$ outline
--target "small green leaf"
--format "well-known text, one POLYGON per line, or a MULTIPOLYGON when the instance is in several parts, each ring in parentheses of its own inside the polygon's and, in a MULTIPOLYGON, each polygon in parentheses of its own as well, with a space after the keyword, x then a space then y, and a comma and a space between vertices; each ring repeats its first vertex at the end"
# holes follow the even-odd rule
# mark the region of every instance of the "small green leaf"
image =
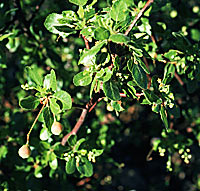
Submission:
POLYGON ((109 30, 106 29, 102 27, 99 27, 95 29, 94 34, 94 38, 97 40, 101 40, 108 39, 110 35, 110 34, 109 30))
POLYGON ((70 146, 73 147, 77 142, 77 136, 75 135, 71 135, 68 139, 67 141, 70 146))
POLYGON ((97 82, 97 80, 96 76, 95 76, 90 87, 90 97, 91 99, 92 95, 94 89, 97 82))
POLYGON ((44 79, 43 86, 46 90, 50 89, 50 85, 51 75, 49 74, 47 74, 44 79))
POLYGON ((42 86, 43 78, 38 72, 38 69, 35 67, 29 67, 28 65, 25 69, 29 77, 38 85, 42 86))
POLYGON ((121 33, 117 33, 119 34, 113 34, 109 37, 109 41, 110 40, 115 43, 122 43, 127 44, 130 40, 130 38, 125 35, 121 33))
POLYGON ((56 91, 57 87, 56 75, 54 70, 52 68, 50 75, 50 88, 53 90, 51 91, 56 91))
POLYGON ((78 170, 81 175, 88 177, 92 176, 93 172, 93 167, 90 161, 85 157, 81 157, 79 163, 76 163, 77 170, 78 170))
POLYGON ((78 151, 79 148, 82 143, 86 141, 86 139, 85 138, 81 138, 81 139, 77 141, 73 148, 74 151, 78 151))
POLYGON ((87 2, 89 0, 69 0, 69 2, 75 4, 75 5, 84 6, 87 2))
POLYGON ((128 14, 127 7, 128 9, 126 2, 123 1, 125 0, 118 0, 116 1, 115 1, 112 7, 110 14, 112 19, 117 22, 120 21, 124 21, 126 18, 128 14))
POLYGON ((50 108, 53 114, 55 114, 55 115, 61 112, 61 110, 59 104, 57 103, 55 98, 50 98, 50 108))
POLYGON ((76 33, 77 32, 73 29, 71 28, 75 28, 75 25, 72 23, 77 21, 77 17, 75 13, 72 11, 63 11, 63 14, 51 13, 53 14, 48 15, 46 19, 44 24, 46 28, 46 29, 55 34, 57 34, 63 37, 64 38, 72 34, 76 33))
POLYGON ((167 130, 168 130, 168 126, 167 113, 164 107, 164 106, 161 105, 160 113, 161 117, 162 120, 166 129, 167 130))
POLYGON ((110 81, 110 79, 112 76, 112 71, 109 69, 107 68, 103 71, 105 71, 104 75, 98 79, 104 82, 107 82, 109 79, 110 81))
POLYGON ((105 39, 104 41, 103 41, 99 43, 95 46, 94 46, 89 50, 84 53, 83 54, 80 58, 79 63, 80 64, 84 64, 82 65, 89 66, 95 64, 92 62, 94 58, 96 55, 100 50, 106 43, 105 39))
POLYGON ((111 101, 111 105, 113 108, 115 110, 119 112, 123 111, 124 109, 118 101, 111 101))
POLYGON ((58 163, 56 155, 54 152, 50 152, 49 157, 49 166, 54 170, 58 167, 58 163))
POLYGON ((120 100, 121 97, 120 96, 119 90, 117 84, 111 80, 108 81, 103 83, 103 90, 106 96, 110 99, 116 101, 120 100))
POLYGON ((157 101, 159 98, 158 96, 153 93, 153 91, 147 90, 143 90, 144 95, 147 100, 152 104, 152 103, 157 101))
POLYGON ((92 151, 95 157, 100 156, 103 152, 105 150, 101 149, 92 149, 92 151))
POLYGON ((64 110, 71 109, 72 105, 72 103, 71 96, 65 91, 62 90, 58 91, 54 94, 51 96, 59 100, 60 102, 61 100, 62 106, 62 110, 64 110))
POLYGON ((52 125, 54 121, 54 118, 52 113, 49 108, 50 107, 45 107, 43 111, 43 115, 45 126, 50 130, 52 125))
POLYGON ((36 109, 39 104, 40 104, 40 100, 38 98, 31 96, 27 96, 29 97, 26 97, 20 100, 19 104, 22 108, 27 109, 36 109))
POLYGON ((65 169, 67 174, 71 174, 75 172, 76 166, 76 162, 74 156, 72 159, 71 157, 67 163, 66 161, 66 164, 65 169))
POLYGON ((141 59, 137 59, 137 60, 139 64, 147 74, 150 74, 149 70, 145 64, 141 59))
POLYGON ((74 85, 77 86, 86 86, 90 84, 92 80, 92 77, 91 72, 87 71, 83 71, 79 73, 74 76, 73 81, 74 85))
POLYGON ((143 69, 142 69, 140 65, 136 64, 133 64, 132 73, 133 78, 138 86, 143 89, 147 89, 147 78, 146 74, 143 69))
POLYGON ((6 34, 0 36, 0 41, 2 41, 10 36, 14 34, 15 33, 10 33, 6 34))
POLYGON ((49 139, 50 137, 50 133, 49 133, 47 128, 43 127, 40 132, 40 139, 43 141, 45 141, 49 139))
POLYGON ((58 166, 58 161, 56 157, 55 159, 49 162, 49 167, 50 165, 51 169, 56 170, 58 166))

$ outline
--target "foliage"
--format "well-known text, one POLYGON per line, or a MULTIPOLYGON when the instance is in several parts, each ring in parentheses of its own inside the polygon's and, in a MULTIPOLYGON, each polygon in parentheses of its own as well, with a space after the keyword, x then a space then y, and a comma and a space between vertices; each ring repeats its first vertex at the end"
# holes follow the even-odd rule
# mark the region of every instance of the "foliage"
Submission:
POLYGON ((0 140, 1 144, 0 155, 0 189, 5 190, 51 190, 55 189, 64 190, 75 190, 81 185, 85 191, 89 189, 96 190, 155 190, 168 189, 191 190, 200 189, 198 152, 200 141, 200 111, 199 107, 200 73, 200 54, 199 50, 200 32, 199 1, 162 1, 98 0, 73 0, 57 2, 42 0, 38 2, 30 1, 11 0, 0 3, 0 13, 2 20, 0 27, 0 73, 1 119, 0 140), (146 173, 146 169, 140 164, 147 166, 148 172, 146 176, 150 184, 142 184, 142 179, 136 169, 140 166, 141 172, 146 173), (28 155, 22 159, 18 156, 18 150, 24 145, 28 146, 28 155), (52 133, 52 125, 60 121, 59 133, 52 133), (162 176, 156 174, 156 164, 158 160, 162 176), (52 185, 44 183, 43 179, 48 180, 52 185), (123 177, 128 177, 126 182, 123 177))

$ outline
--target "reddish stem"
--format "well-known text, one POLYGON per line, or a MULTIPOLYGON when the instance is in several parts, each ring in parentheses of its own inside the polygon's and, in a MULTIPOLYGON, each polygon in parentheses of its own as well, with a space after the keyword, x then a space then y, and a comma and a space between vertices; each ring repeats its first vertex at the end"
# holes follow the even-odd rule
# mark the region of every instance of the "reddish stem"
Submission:
POLYGON ((133 21, 129 26, 125 33, 123 34, 128 35, 129 33, 132 29, 136 23, 140 18, 143 14, 147 7, 150 6, 151 2, 152 4, 154 0, 148 0, 146 4, 145 5, 136 16, 133 21))
POLYGON ((87 49, 90 49, 89 42, 85 36, 83 34, 82 36, 83 38, 87 49))
POLYGON ((177 80, 182 87, 184 84, 184 83, 178 74, 175 72, 174 75, 177 80))

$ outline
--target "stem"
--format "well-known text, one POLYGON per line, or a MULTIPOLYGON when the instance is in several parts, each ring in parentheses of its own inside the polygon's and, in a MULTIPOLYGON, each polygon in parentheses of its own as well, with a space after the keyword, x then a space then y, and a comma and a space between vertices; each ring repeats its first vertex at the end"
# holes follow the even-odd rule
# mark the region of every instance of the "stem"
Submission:
POLYGON ((146 4, 145 5, 136 16, 133 21, 129 26, 125 33, 123 34, 128 35, 129 33, 132 29, 136 23, 140 18, 143 14, 147 7, 152 3, 153 3, 154 0, 148 0, 146 4))
POLYGON ((182 87, 184 84, 184 83, 178 74, 175 72, 174 75, 177 80, 182 87))
POLYGON ((85 119, 87 112, 88 112, 87 109, 83 109, 83 110, 80 117, 75 126, 72 130, 71 132, 64 136, 61 142, 62 145, 64 146, 66 143, 68 139, 71 135, 75 135, 83 123, 85 119))
POLYGON ((42 111, 47 103, 47 98, 46 100, 39 112, 32 125, 27 135, 27 140, 26 145, 30 144, 29 143, 29 140, 30 134, 39 117, 42 111))
POLYGON ((83 34, 82 36, 83 38, 87 49, 90 49, 89 43, 87 39, 83 34))

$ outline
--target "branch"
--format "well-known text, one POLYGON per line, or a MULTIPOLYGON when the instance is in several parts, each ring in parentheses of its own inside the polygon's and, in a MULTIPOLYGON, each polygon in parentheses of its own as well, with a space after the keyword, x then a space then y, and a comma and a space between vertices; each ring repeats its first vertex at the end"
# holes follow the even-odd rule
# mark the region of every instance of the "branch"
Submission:
POLYGON ((82 36, 83 38, 87 49, 90 49, 89 42, 85 36, 83 34, 82 36))
POLYGON ((154 0, 148 0, 146 4, 145 5, 136 16, 133 21, 129 26, 125 33, 123 34, 128 35, 129 33, 132 29, 136 23, 140 18, 143 14, 147 7, 151 5, 151 2, 152 4, 154 0))
POLYGON ((174 75, 177 80, 182 87, 184 84, 184 83, 178 74, 175 72, 174 75))

